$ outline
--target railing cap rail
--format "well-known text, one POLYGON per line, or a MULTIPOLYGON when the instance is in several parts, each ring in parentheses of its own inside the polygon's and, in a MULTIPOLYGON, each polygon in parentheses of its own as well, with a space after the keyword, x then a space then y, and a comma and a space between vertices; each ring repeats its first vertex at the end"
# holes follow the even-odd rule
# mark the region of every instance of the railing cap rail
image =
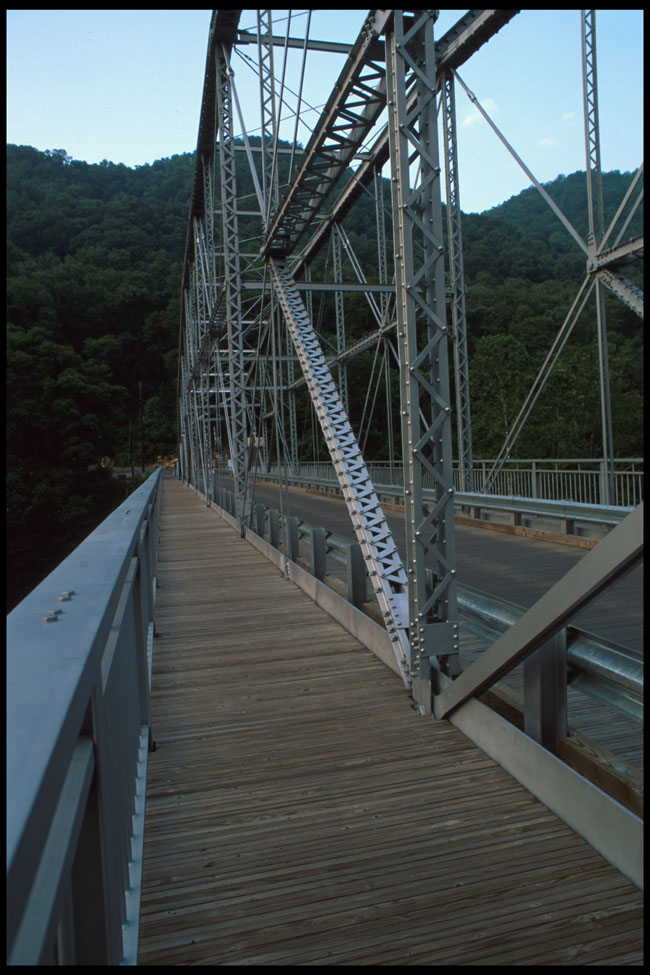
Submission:
POLYGON ((53 812, 72 751, 78 737, 97 671, 96 665, 106 642, 121 590, 150 500, 162 474, 159 467, 7 616, 7 884, 17 882, 11 874, 26 836, 36 858, 53 812), (62 610, 56 623, 43 622, 49 611, 62 610), (57 602, 61 594, 74 591, 70 601, 57 602))
MULTIPOLYGON (((462 492, 455 492, 455 500, 457 504, 472 506, 500 508, 532 513, 540 513, 560 517, 571 517, 576 519, 605 521, 609 518, 616 524, 634 510, 634 506, 620 506, 596 504, 566 500, 544 499, 533 499, 516 495, 502 495, 462 492)), ((424 492, 425 498, 427 494, 426 488, 424 492)))

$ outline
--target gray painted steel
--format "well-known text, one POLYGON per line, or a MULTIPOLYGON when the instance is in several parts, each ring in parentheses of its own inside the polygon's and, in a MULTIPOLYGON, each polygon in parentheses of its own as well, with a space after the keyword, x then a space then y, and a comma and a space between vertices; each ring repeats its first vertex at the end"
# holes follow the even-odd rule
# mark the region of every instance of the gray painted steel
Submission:
POLYGON ((292 277, 283 263, 270 259, 270 264, 277 293, 310 393, 365 560, 371 574, 371 579, 404 680, 408 683, 408 646, 405 587, 406 575, 379 501, 374 491, 356 440, 304 305, 292 277))
POLYGON ((435 94, 437 87, 432 11, 415 11, 413 25, 401 11, 394 11, 392 28, 387 38, 387 78, 395 266, 397 334, 400 364, 400 402, 406 527, 406 568, 408 572, 410 665, 417 677, 428 681, 433 658, 436 666, 453 676, 459 669, 458 619, 456 602, 451 427, 447 358, 448 332, 445 315, 443 235, 435 94), (421 483, 425 470, 433 476, 435 497, 433 509, 425 514, 421 483), (419 186, 411 191, 409 171, 413 156, 419 162, 419 186), (426 556, 433 558, 434 588, 428 591, 425 569, 426 556), (412 83, 416 96, 416 109, 407 109, 407 91, 412 83))
POLYGON ((137 944, 143 803, 142 779, 146 772, 147 744, 152 744, 149 699, 150 661, 158 532, 158 508, 161 473, 158 469, 7 617, 7 956, 10 964, 66 963, 105 964, 135 963, 134 938, 137 944))

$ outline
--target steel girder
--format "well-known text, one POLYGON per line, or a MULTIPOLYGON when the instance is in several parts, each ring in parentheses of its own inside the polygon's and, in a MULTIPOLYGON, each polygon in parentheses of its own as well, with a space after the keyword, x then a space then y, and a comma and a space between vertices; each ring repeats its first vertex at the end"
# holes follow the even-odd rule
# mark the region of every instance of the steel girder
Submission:
POLYGON ((407 578, 402 562, 339 394, 295 282, 285 263, 270 258, 269 262, 277 295, 295 347, 353 524, 404 682, 409 684, 409 644, 406 588, 407 578))
POLYGON ((273 166, 272 146, 275 141, 276 126, 275 96, 273 63, 272 24, 272 10, 261 10, 257 12, 258 33, 257 38, 260 78, 261 139, 264 211, 263 218, 264 229, 266 228, 268 216, 273 206, 277 206, 278 196, 278 175, 273 166))
POLYGON ((445 317, 443 238, 436 110, 437 85, 433 25, 436 16, 433 11, 415 11, 412 21, 396 10, 387 40, 387 76, 396 292, 397 327, 400 364, 401 404, 409 610, 410 666, 417 678, 428 682, 432 664, 453 676, 459 672, 458 614, 456 595, 453 479, 447 348, 449 335, 445 317), (425 513, 422 492, 422 477, 425 470, 433 476, 436 496, 432 510, 425 513), (419 185, 412 189, 409 169, 414 157, 419 162, 419 185), (430 560, 434 579, 433 591, 427 591, 426 561, 430 560), (407 106, 407 90, 412 82, 416 95, 414 106, 407 106))
POLYGON ((596 305, 603 455, 607 471, 601 503, 611 503, 615 493, 613 461, 614 455, 603 285, 643 318, 643 293, 613 269, 620 265, 643 255, 643 237, 619 243, 642 199, 642 190, 612 245, 608 242, 639 184, 643 171, 642 163, 608 228, 604 232, 604 222, 600 158, 596 56, 595 11, 581 11, 582 45, 582 67, 588 210, 588 228, 587 243, 583 240, 566 217, 534 177, 464 83, 458 79, 470 98, 511 154, 526 173, 585 254, 587 275, 542 367, 483 484, 482 493, 490 491, 557 359, 583 307, 587 296, 594 290, 596 305))

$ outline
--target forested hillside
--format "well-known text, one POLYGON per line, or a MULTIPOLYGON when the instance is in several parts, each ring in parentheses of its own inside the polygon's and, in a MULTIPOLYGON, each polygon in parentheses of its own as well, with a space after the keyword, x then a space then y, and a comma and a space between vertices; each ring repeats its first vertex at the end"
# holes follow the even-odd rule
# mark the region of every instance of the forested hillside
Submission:
POLYGON ((8 603, 21 598, 124 498, 125 486, 98 465, 104 456, 124 465, 131 463, 130 423, 134 432, 136 465, 140 468, 139 390, 142 383, 145 464, 155 463, 157 456, 176 453, 175 392, 178 337, 180 281, 194 154, 178 156, 135 169, 107 162, 95 166, 69 159, 63 150, 41 153, 29 147, 7 147, 7 215, 8 603))
MULTIPOLYGON (((20 599, 123 498, 125 489, 98 465, 102 456, 126 466, 131 460, 130 428, 134 430, 139 467, 139 391, 141 387, 145 463, 176 453, 176 385, 180 282, 193 166, 191 152, 133 169, 107 162, 95 166, 70 159, 62 149, 43 153, 29 147, 7 146, 8 554, 8 604, 20 599)), ((495 456, 584 276, 584 256, 534 189, 529 190, 484 214, 463 217, 475 458, 495 456)), ((579 322, 518 444, 518 456, 597 456, 601 445, 595 314, 591 305, 579 322)), ((642 451, 642 323, 613 297, 607 296, 607 315, 616 455, 639 456, 642 451)), ((365 194, 345 222, 348 234, 370 280, 375 261, 374 204, 365 194)), ((555 179, 547 188, 582 235, 587 235, 585 173, 555 179)), ((350 408, 353 424, 360 416, 373 353, 355 359, 350 408)), ((605 173, 606 221, 612 217, 632 175, 605 173)), ((360 295, 347 322, 349 340, 373 329, 367 307, 360 295)), ((379 402, 376 431, 368 440, 367 455, 381 460, 387 453, 379 402)), ((318 324, 326 332, 334 330, 332 303, 322 304, 318 324)), ((242 192, 251 181, 240 152, 242 192)), ((638 269, 625 272, 640 284, 638 269)), ((639 232, 640 215, 628 233, 639 232)))

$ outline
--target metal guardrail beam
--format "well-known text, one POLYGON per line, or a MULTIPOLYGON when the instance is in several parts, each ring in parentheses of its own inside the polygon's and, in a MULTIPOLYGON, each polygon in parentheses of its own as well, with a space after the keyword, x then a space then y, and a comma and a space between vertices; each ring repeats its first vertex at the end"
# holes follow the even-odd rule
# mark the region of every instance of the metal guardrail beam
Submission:
POLYGON ((136 964, 144 805, 143 787, 151 729, 149 690, 161 469, 157 470, 7 616, 7 959, 9 964, 136 964), (74 931, 73 937, 57 935, 57 931, 74 931))
MULTIPOLYGON (((544 499, 534 499, 510 495, 489 495, 455 491, 454 496, 455 506, 504 511, 508 513, 606 525, 615 525, 622 521, 634 508, 630 506, 616 506, 544 499)), ((267 473, 260 475, 260 479, 281 483, 286 481, 297 486, 304 485, 317 485, 323 487, 330 487, 336 482, 332 479, 326 479, 301 475, 279 475, 267 473)), ((380 482, 375 475, 374 484, 378 492, 401 496, 403 492, 403 486, 380 482)), ((422 492, 425 500, 435 500, 434 492, 426 488, 422 492)))
POLYGON ((455 492, 456 505, 506 511, 539 516, 590 522, 596 522, 600 524, 618 524, 634 509, 630 507, 606 505, 596 505, 562 500, 532 499, 516 496, 487 495, 479 493, 455 492))
MULTIPOLYGON (((636 721, 643 722, 644 680, 643 656, 633 649, 606 639, 583 629, 570 625, 567 629, 566 647, 569 683, 588 696, 594 697, 618 709, 636 721)), ((526 613, 525 607, 488 594, 459 582, 458 599, 463 625, 479 636, 493 643, 526 613)))

